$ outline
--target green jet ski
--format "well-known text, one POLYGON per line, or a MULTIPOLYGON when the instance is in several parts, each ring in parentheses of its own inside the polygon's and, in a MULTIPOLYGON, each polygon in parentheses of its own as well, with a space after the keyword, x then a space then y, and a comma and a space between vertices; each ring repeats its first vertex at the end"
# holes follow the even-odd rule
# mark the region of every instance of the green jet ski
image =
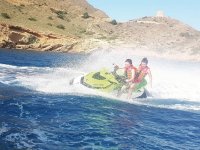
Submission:
MULTIPOLYGON (((118 95, 117 93, 121 90, 122 86, 126 84, 125 80, 126 80, 123 69, 116 69, 112 72, 110 72, 106 69, 104 68, 99 71, 93 72, 91 72, 85 75, 71 80, 70 83, 71 85, 76 84, 80 84, 88 88, 93 89, 104 92, 116 95, 116 96, 118 95)), ((145 88, 146 84, 147 86, 147 82, 145 79, 137 86, 132 95, 133 95, 132 98, 146 98, 147 96, 147 95, 145 88)))

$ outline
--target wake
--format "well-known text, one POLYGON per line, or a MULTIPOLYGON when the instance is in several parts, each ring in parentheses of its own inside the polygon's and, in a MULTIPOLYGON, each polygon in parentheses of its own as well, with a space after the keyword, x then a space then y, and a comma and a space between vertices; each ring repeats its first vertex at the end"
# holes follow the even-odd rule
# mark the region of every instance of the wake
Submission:
MULTIPOLYGON (((101 69, 102 67, 106 67, 112 70, 112 64, 116 63, 122 67, 125 59, 130 58, 133 60, 135 66, 138 66, 140 61, 142 57, 130 52, 109 51, 111 52, 104 51, 93 53, 84 63, 83 61, 81 66, 75 66, 70 68, 65 66, 51 67, 37 67, 17 66, 2 64, 0 64, 0 82, 7 85, 12 86, 21 86, 29 89, 34 91, 51 94, 67 94, 90 95, 96 95, 116 99, 116 97, 112 96, 86 88, 77 86, 72 86, 69 84, 70 80, 79 76, 86 74, 87 72, 94 71, 101 69)), ((147 87, 147 90, 150 91, 153 97, 146 100, 135 100, 134 103, 156 106, 175 109, 183 109, 200 110, 200 75, 199 63, 186 62, 163 60, 156 58, 149 58, 149 66, 151 69, 153 77, 153 88, 147 87)), ((122 99, 117 99, 119 100, 128 102, 132 103, 133 101, 122 99)))

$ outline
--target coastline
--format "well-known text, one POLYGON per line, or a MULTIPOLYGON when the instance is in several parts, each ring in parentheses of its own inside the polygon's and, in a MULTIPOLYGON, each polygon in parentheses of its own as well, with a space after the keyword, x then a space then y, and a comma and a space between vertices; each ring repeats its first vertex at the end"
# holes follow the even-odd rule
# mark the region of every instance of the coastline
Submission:
POLYGON ((185 53, 174 51, 172 52, 168 50, 162 51, 160 51, 148 48, 136 47, 132 45, 123 44, 120 44, 116 45, 110 45, 98 46, 95 48, 73 51, 68 52, 64 51, 43 51, 35 49, 14 49, 0 48, 0 50, 11 50, 25 52, 31 52, 50 53, 60 53, 79 54, 92 54, 98 52, 107 52, 107 53, 111 52, 120 53, 118 54, 125 52, 125 53, 129 53, 136 56, 139 56, 144 57, 142 56, 148 57, 152 57, 160 59, 164 59, 171 60, 193 62, 200 62, 200 54, 192 55, 186 52, 185 53))

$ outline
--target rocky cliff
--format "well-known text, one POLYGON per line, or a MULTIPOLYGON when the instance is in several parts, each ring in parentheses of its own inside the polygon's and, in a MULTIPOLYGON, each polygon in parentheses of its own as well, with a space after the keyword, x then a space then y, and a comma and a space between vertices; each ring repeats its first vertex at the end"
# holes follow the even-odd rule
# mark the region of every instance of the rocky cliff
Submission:
POLYGON ((0 0, 1 5, 0 6, 0 47, 5 48, 32 49, 32 50, 51 51, 78 52, 88 50, 92 48, 98 47, 98 45, 103 44, 101 39, 105 38, 112 38, 112 31, 113 25, 109 23, 110 18, 103 12, 95 8, 90 5, 84 0, 45 0, 41 1, 37 0, 0 0))

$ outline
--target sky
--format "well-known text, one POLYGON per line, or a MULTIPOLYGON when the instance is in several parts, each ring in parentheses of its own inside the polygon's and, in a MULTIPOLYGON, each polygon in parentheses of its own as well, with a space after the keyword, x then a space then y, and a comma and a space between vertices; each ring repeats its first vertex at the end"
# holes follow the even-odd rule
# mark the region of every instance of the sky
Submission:
POLYGON ((103 11, 110 17, 113 19, 115 19, 119 22, 123 22, 134 19, 140 18, 146 16, 154 16, 158 10, 160 10, 164 12, 166 16, 168 16, 172 18, 177 19, 187 24, 200 31, 200 0, 87 0, 90 4, 99 9, 103 11))

